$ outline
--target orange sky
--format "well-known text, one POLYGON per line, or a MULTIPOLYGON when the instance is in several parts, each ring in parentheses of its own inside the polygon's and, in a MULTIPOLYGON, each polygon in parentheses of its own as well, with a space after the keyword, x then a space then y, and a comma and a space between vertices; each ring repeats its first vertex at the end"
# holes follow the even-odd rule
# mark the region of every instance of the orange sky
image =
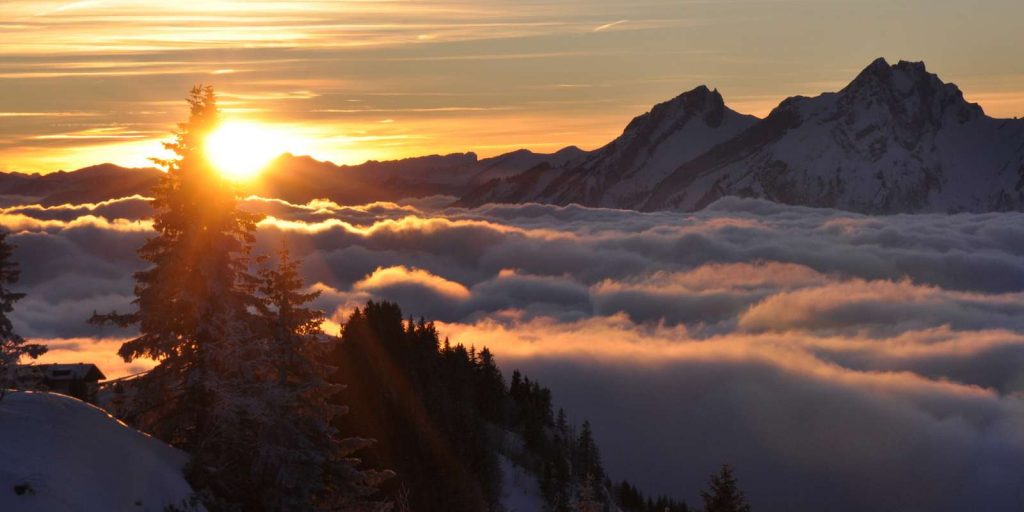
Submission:
POLYGON ((1014 0, 963 2, 951 0, 745 0, 698 1, 682 0, 506 0, 196 1, 160 2, 151 0, 7 1, 0 18, 0 170, 44 172, 106 162, 143 166, 185 111, 182 99, 192 84, 211 83, 218 87, 228 116, 273 123, 292 135, 290 150, 341 163, 470 150, 487 156, 522 147, 548 152, 570 144, 593 149, 618 134, 630 118, 657 103, 703 83, 721 90, 730 106, 741 112, 763 116, 785 96, 815 94, 841 87, 874 58, 923 60, 946 80, 958 83, 968 97, 999 118, 1024 114, 1024 63, 1017 54, 1024 43, 1018 20, 1024 19, 1024 3, 1014 0))

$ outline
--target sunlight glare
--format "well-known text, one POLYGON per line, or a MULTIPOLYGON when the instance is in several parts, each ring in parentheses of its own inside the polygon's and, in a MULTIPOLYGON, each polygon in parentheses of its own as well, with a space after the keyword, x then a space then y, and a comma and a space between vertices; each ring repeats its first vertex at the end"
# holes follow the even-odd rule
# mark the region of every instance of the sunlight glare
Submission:
POLYGON ((232 181, 246 181, 255 178, 268 164, 271 160, 285 151, 281 139, 269 128, 255 123, 243 122, 226 122, 207 136, 205 143, 205 151, 208 159, 221 174, 232 181))

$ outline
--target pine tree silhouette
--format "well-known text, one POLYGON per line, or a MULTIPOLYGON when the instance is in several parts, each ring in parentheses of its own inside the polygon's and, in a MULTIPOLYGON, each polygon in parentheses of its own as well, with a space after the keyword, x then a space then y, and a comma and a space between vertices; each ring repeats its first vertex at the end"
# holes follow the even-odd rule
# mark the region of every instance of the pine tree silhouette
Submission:
POLYGON ((203 151, 206 136, 219 125, 220 116, 212 87, 193 87, 188 99, 190 118, 175 131, 175 140, 164 145, 175 157, 154 161, 168 170, 153 192, 154 236, 146 241, 138 255, 152 266, 135 274, 135 312, 94 315, 91 322, 138 327, 140 335, 124 343, 118 352, 127 362, 144 356, 159 361, 155 368, 135 382, 137 399, 129 406, 129 422, 192 454, 186 476, 209 510, 373 510, 382 504, 362 500, 386 473, 359 471, 351 453, 370 444, 367 439, 337 439, 330 418, 344 408, 328 405, 325 372, 315 361, 324 355, 312 353, 324 314, 303 306, 317 295, 303 292, 296 264, 285 255, 279 268, 266 270, 258 277, 250 274, 250 254, 259 217, 239 209, 235 188, 214 169, 203 151))
POLYGON ((584 421, 576 445, 576 470, 584 475, 590 475, 598 479, 604 478, 604 473, 600 458, 599 450, 594 439, 589 421, 584 421))
POLYGON ((8 388, 15 382, 18 361, 23 357, 36 358, 47 351, 47 347, 39 344, 26 343, 24 339, 14 331, 13 325, 8 316, 14 309, 14 303, 23 298, 25 294, 12 291, 9 287, 17 282, 20 276, 20 272, 17 262, 13 260, 14 246, 7 242, 8 232, 4 231, 0 233, 0 400, 4 397, 8 388))
POLYGON ((252 309, 256 306, 255 277, 249 273, 249 257, 257 216, 238 210, 234 187, 214 169, 203 151, 205 138, 221 121, 213 87, 196 86, 187 98, 191 113, 187 122, 179 124, 173 141, 163 144, 175 157, 153 161, 167 169, 153 193, 154 227, 156 233, 137 252, 151 267, 135 274, 135 313, 94 315, 90 322, 138 327, 140 335, 122 344, 118 354, 128 362, 140 357, 154 358, 159 364, 138 382, 137 403, 133 404, 134 415, 128 420, 160 438, 193 454, 189 475, 194 486, 220 496, 237 493, 245 478, 237 453, 247 449, 233 431, 241 425, 246 392, 239 387, 251 371, 245 365, 253 357, 252 309))
POLYGON ((301 261, 292 259, 287 248, 279 250, 277 266, 265 266, 259 273, 259 302, 260 335, 266 342, 261 365, 262 385, 254 390, 262 403, 263 415, 254 418, 256 434, 254 471, 263 483, 253 497, 256 504, 269 510, 294 511, 317 510, 346 510, 365 503, 364 498, 375 492, 375 485, 394 474, 390 472, 365 471, 358 469, 358 459, 352 458, 352 453, 372 445, 373 441, 354 437, 341 439, 331 421, 347 412, 347 408, 329 402, 340 386, 329 383, 327 377, 333 369, 322 362, 327 354, 328 346, 321 326, 325 318, 324 312, 306 306, 320 296, 319 291, 307 292, 299 271, 301 261))
POLYGON ((719 471, 711 476, 708 490, 700 492, 704 503, 704 512, 750 512, 751 508, 747 503, 743 492, 738 488, 736 479, 730 466, 724 464, 719 471))

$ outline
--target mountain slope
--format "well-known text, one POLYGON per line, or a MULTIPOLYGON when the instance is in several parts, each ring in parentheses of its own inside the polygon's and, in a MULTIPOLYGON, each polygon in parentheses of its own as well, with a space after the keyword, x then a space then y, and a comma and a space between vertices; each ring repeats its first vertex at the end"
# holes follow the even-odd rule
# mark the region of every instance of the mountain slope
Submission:
POLYGON ((764 198, 783 203, 836 208, 869 213, 987 211, 1024 209, 1024 121, 989 119, 978 105, 966 102, 958 88, 927 72, 923 63, 901 62, 892 66, 879 58, 843 90, 812 98, 794 97, 783 102, 767 118, 735 138, 681 165, 644 200, 629 206, 646 210, 674 209, 697 210, 726 195, 764 198))
POLYGON ((170 505, 184 509, 192 490, 181 473, 188 455, 119 422, 100 409, 73 398, 50 393, 10 392, 0 403, 0 485, 0 510, 12 512, 25 511, 69 511, 112 510, 163 511, 170 505))
MULTIPOLYGON (((545 154, 522 150, 480 160, 474 153, 435 155, 390 161, 369 161, 359 165, 341 166, 304 156, 282 155, 269 164, 259 180, 242 186, 242 195, 254 194, 303 203, 313 199, 326 198, 341 203, 363 204, 376 201, 387 201, 436 195, 460 196, 477 184, 518 174, 537 165, 551 164, 560 166, 587 153, 575 147, 569 147, 555 153, 545 154)), ((49 206, 67 203, 92 203, 135 195, 149 196, 162 172, 153 168, 125 168, 110 164, 100 164, 69 172, 61 171, 43 175, 0 171, 0 206, 37 203, 49 206)))
POLYGON ((520 173, 531 167, 551 162, 559 165, 583 151, 576 148, 567 148, 555 153, 543 154, 522 150, 480 160, 474 152, 425 156, 392 161, 370 161, 359 165, 339 166, 329 162, 321 162, 305 156, 282 155, 263 173, 263 177, 243 192, 303 203, 318 198, 327 198, 340 203, 362 204, 375 201, 386 201, 434 195, 461 195, 467 192, 473 183, 487 179, 502 178, 520 173))
POLYGON ((578 203, 591 206, 628 207, 651 192, 653 187, 683 162, 734 136, 758 121, 755 117, 740 114, 726 107, 720 93, 701 86, 669 101, 656 105, 648 112, 633 119, 618 138, 582 158, 571 160, 561 166, 553 165, 535 167, 520 175, 500 180, 493 180, 473 190, 458 203, 464 206, 472 206, 490 202, 510 202, 533 201, 561 204, 578 203))
POLYGON ((560 168, 539 166, 520 174, 479 186, 461 198, 457 205, 474 206, 489 202, 536 202, 650 210, 697 210, 724 196, 757 197, 790 204, 835 208, 870 213, 1024 210, 1024 120, 992 119, 977 105, 966 102, 960 90, 927 71, 923 63, 900 62, 894 66, 878 58, 840 92, 786 99, 763 121, 728 110, 718 93, 703 86, 660 105, 629 123, 622 136, 578 162, 560 168))
POLYGON ((67 203, 91 203, 138 194, 147 195, 159 180, 160 172, 153 168, 126 168, 110 164, 100 164, 69 172, 61 171, 43 175, 12 172, 0 174, 0 205, 37 203, 49 206, 67 203))

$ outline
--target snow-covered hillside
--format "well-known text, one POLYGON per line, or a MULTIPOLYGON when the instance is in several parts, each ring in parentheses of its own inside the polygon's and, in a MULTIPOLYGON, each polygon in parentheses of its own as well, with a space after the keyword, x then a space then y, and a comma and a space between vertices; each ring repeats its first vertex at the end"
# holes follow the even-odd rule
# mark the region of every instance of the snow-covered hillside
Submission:
POLYGON ((515 177, 490 181, 476 188, 460 202, 465 205, 477 205, 489 202, 509 202, 532 201, 562 204, 577 203, 595 206, 629 207, 648 195, 655 185, 666 177, 682 163, 734 136, 756 122, 757 118, 740 114, 726 107, 720 92, 701 86, 671 100, 654 106, 651 111, 634 118, 627 126, 622 135, 603 147, 559 165, 549 160, 549 165, 535 167, 515 177))
POLYGON ((49 393, 11 392, 0 403, 0 510, 5 512, 34 511, 162 511, 172 505, 184 510, 192 490, 181 474, 187 459, 186 454, 119 422, 100 409, 73 398, 49 393))
POLYGON ((658 210, 670 209, 697 210, 724 196, 757 197, 790 204, 835 208, 870 213, 1024 210, 1024 119, 990 119, 978 105, 967 102, 956 85, 944 83, 921 63, 902 62, 892 65, 878 58, 841 91, 813 97, 795 97, 785 100, 762 121, 730 111, 717 93, 702 87, 661 105, 634 120, 617 140, 587 156, 582 163, 561 168, 535 169, 479 187, 461 200, 463 206, 490 202, 536 202, 658 210))
POLYGON ((1018 210, 1024 207, 1024 121, 989 119, 978 105, 967 103, 958 88, 927 72, 923 63, 901 62, 892 66, 879 58, 843 90, 811 98, 789 98, 752 130, 700 157, 683 164, 641 204, 633 205, 648 210, 672 208, 696 210, 725 195, 760 197, 786 203, 877 213, 930 211, 937 212, 1018 210))
POLYGON ((535 475, 514 463, 504 455, 498 455, 502 476, 503 489, 501 503, 504 508, 505 512, 537 512, 544 509, 545 504, 535 475))

